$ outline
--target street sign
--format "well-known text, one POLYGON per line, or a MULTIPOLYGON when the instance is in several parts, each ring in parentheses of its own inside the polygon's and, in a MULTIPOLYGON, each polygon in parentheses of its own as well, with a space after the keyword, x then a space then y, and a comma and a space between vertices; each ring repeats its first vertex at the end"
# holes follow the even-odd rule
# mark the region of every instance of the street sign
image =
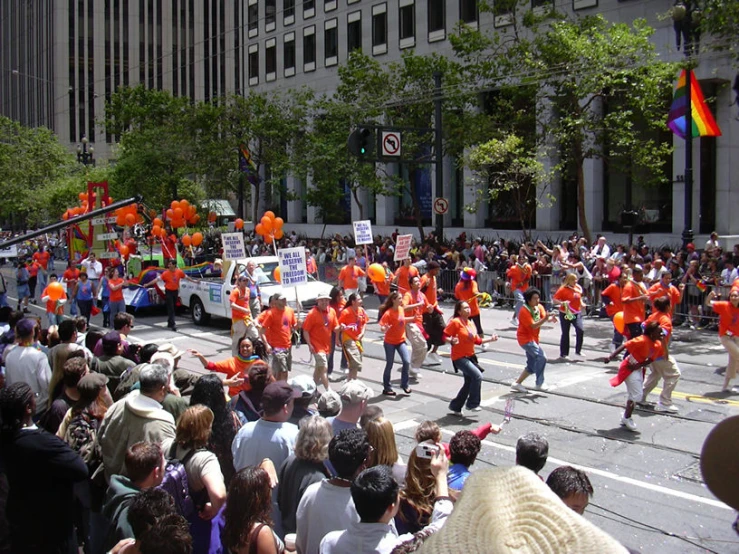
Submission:
POLYGON ((118 233, 113 232, 111 233, 105 233, 99 234, 96 236, 97 240, 103 241, 110 240, 114 240, 118 239, 118 233))
POLYGON ((399 132, 391 131, 382 131, 382 156, 399 157, 401 154, 401 136, 399 132))
POLYGON ((410 251, 413 235, 401 235, 397 236, 396 240, 396 244, 394 256, 394 261, 401 261, 409 257, 410 251))
POLYGON ((435 214, 439 215, 443 215, 447 213, 449 208, 449 200, 443 197, 438 197, 434 199, 433 207, 435 214))
MULTIPOLYGON (((114 259, 119 258, 119 253, 115 251, 110 252, 106 251, 107 252, 102 252, 98 257, 101 259, 114 259)), ((105 239, 101 239, 99 240, 103 240, 105 239)))
POLYGON ((99 218, 93 218, 90 222, 94 225, 115 224, 116 222, 116 217, 101 217, 99 218))
POLYGON ((370 220, 362 220, 353 222, 355 238, 355 244, 360 245, 373 243, 372 229, 370 220))

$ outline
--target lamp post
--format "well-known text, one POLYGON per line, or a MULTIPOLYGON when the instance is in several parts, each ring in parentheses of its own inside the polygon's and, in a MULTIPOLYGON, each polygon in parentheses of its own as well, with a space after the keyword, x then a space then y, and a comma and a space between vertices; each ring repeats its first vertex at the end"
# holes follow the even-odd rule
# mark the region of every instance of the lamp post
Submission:
POLYGON ((77 146, 77 158, 78 162, 84 165, 86 169, 90 165, 95 165, 94 154, 94 148, 91 144, 88 148, 88 139, 84 134, 81 141, 82 144, 77 146))

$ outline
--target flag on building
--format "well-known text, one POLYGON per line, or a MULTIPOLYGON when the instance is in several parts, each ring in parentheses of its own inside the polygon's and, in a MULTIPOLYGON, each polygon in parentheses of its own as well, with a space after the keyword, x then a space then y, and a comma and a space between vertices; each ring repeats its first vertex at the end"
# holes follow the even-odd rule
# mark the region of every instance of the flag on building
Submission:
MULTIPOLYGON (((699 83, 691 69, 691 97, 691 113, 692 137, 713 136, 721 136, 721 131, 704 99, 699 83)), ((683 68, 678 80, 668 118, 668 127, 683 140, 686 136, 687 115, 687 72, 683 68)))

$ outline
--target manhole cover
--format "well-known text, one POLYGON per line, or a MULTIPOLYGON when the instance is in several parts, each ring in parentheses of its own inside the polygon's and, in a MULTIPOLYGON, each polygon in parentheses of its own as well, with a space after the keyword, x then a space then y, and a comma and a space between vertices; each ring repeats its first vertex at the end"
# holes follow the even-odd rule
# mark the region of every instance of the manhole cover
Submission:
POLYGON ((686 480, 702 484, 703 482, 702 476, 700 468, 700 462, 696 461, 685 468, 675 473, 673 477, 684 480, 686 480))

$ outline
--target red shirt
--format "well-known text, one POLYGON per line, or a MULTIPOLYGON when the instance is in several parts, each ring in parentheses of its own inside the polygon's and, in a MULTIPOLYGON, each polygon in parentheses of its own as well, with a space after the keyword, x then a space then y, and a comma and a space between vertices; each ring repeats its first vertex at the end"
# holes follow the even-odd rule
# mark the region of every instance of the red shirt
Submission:
POLYGON ((79 278, 79 270, 73 267, 73 268, 65 270, 61 278, 66 282, 67 287, 67 291, 71 293, 74 289, 76 285, 79 278))
POLYGON ((517 264, 507 270, 506 274, 510 281, 512 290, 519 290, 523 292, 527 290, 529 285, 529 280, 532 274, 532 267, 527 263, 522 266, 517 264))
POLYGON ((475 351, 474 346, 482 343, 482 339, 477 335, 475 325, 468 319, 466 326, 459 317, 452 319, 447 325, 443 332, 446 337, 458 337, 458 343, 451 346, 451 360, 456 360, 474 355, 475 351))
POLYGON ((577 284, 573 287, 565 286, 561 286, 554 295, 554 299, 563 303, 560 305, 559 309, 561 313, 565 313, 566 309, 564 305, 564 302, 569 302, 570 310, 575 313, 578 313, 581 309, 582 288, 577 284))
POLYGON ((351 266, 347 265, 341 269, 338 278, 342 285, 342 289, 358 289, 358 278, 367 274, 357 266, 351 266))
POLYGON ((43 252, 37 252, 33 254, 33 260, 39 263, 41 267, 46 271, 50 257, 50 253, 47 251, 43 252))
POLYGON ((402 306, 397 309, 392 308, 392 307, 385 311, 380 321, 380 326, 388 326, 388 329, 385 333, 384 341, 389 344, 396 345, 403 343, 406 339, 405 328, 405 317, 403 313, 404 311, 402 306))
POLYGON ((179 289, 179 283, 181 279, 185 277, 185 273, 180 269, 175 269, 175 272, 168 269, 160 275, 161 280, 165 283, 165 290, 176 291, 179 289))
POLYGON ((334 309, 329 306, 327 312, 321 312, 316 305, 309 313, 303 323, 303 329, 309 333, 310 337, 310 342, 316 352, 328 354, 331 349, 332 334, 338 325, 338 321, 334 309))
POLYGON ((405 308, 406 323, 413 321, 423 327, 423 315, 426 311, 426 307, 428 306, 428 301, 425 295, 419 291, 414 292, 412 291, 407 292, 403 297, 403 305, 406 306, 419 303, 423 305, 410 309, 405 308))

